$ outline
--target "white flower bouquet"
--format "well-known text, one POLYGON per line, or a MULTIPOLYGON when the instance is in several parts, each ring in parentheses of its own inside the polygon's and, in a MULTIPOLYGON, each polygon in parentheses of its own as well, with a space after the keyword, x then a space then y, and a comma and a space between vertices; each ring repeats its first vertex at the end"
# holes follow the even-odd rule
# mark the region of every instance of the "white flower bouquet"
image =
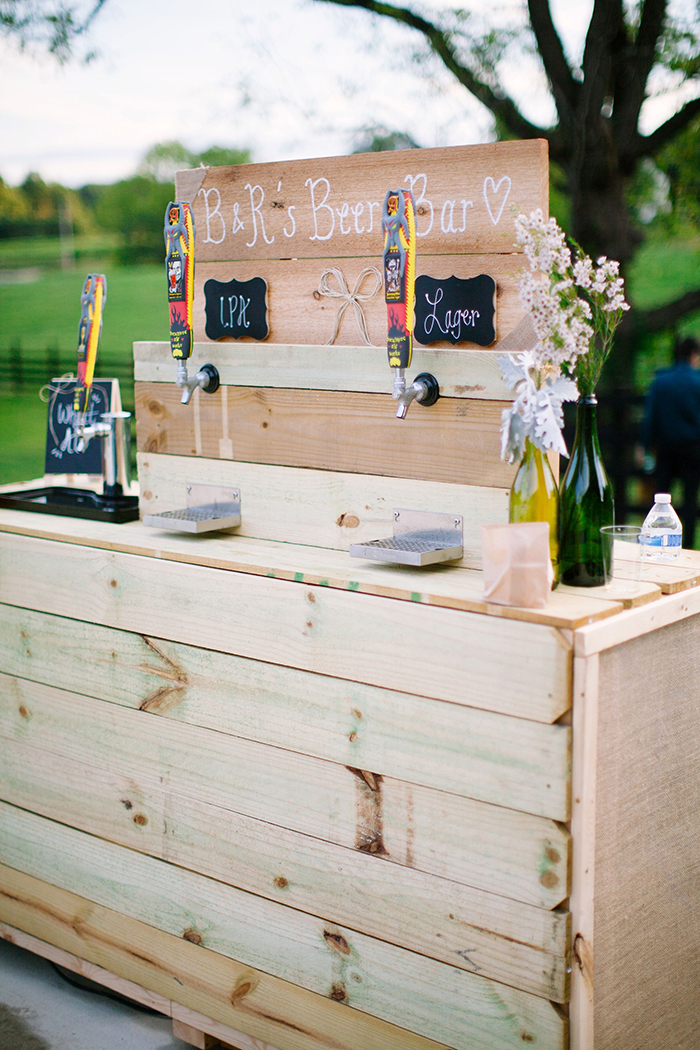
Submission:
POLYGON ((545 220, 540 209, 528 216, 520 215, 516 220, 516 242, 522 247, 529 266, 519 282, 519 299, 531 318, 537 339, 533 350, 499 358, 505 381, 516 393, 513 405, 502 414, 502 456, 510 461, 523 456, 526 438, 542 450, 553 449, 563 455, 568 455, 561 431, 563 424, 563 402, 593 393, 612 345, 614 332, 628 306, 624 298, 624 285, 617 262, 600 257, 595 264, 576 244, 574 259, 562 230, 553 218, 545 220))

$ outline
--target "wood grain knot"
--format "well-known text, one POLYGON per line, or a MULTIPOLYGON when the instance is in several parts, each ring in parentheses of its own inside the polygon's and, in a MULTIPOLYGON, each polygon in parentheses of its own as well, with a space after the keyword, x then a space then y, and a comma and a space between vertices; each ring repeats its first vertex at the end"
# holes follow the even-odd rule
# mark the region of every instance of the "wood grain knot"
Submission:
POLYGON ((307 595, 307 599, 309 603, 314 604, 316 601, 316 597, 314 593, 312 592, 308 592, 307 595))
POLYGON ((535 1041, 534 1036, 529 1033, 525 1032, 520 1032, 520 1039, 524 1042, 528 1042, 530 1043, 535 1041))
POLYGON ((555 849, 550 847, 545 850, 546 859, 550 862, 555 864, 560 862, 561 858, 560 853, 555 849))
POLYGON ((183 939, 195 944, 200 945, 203 939, 201 933, 194 927, 189 927, 184 930, 182 935, 183 939))
POLYGON ((350 955, 350 947, 346 939, 342 935, 325 930, 323 932, 324 939, 331 949, 342 955, 350 955))
POLYGON ((339 1002, 348 1002, 348 1000, 346 988, 343 982, 335 982, 332 986, 329 995, 330 999, 339 1002))
POLYGON ((552 889, 558 885, 559 881, 559 877, 552 871, 547 871, 540 876, 540 881, 543 886, 548 889, 552 889))
POLYGON ((277 876, 274 880, 275 886, 281 889, 287 888, 288 884, 288 880, 283 876, 277 876))
POLYGON ((28 720, 31 718, 31 713, 24 705, 20 705, 18 710, 20 715, 23 719, 28 720))
POLYGON ((130 810, 133 808, 133 803, 127 798, 119 800, 128 812, 130 810))
POLYGON ((151 501, 153 498, 153 493, 149 490, 145 490, 142 495, 143 495, 143 499, 147 501, 151 501))
POLYGON ((235 1006, 244 998, 254 991, 258 984, 258 979, 250 975, 243 975, 237 982, 232 991, 230 998, 231 1005, 235 1006))
POLYGON ((139 826, 145 826, 148 822, 148 818, 144 814, 140 813, 136 813, 132 818, 134 823, 139 826))
POLYGON ((114 589, 118 588, 118 582, 116 579, 112 578, 109 583, 110 587, 114 589))
POLYGON ((343 513, 336 520, 336 524, 341 527, 350 528, 356 528, 359 526, 360 522, 359 518, 355 515, 347 513, 343 513))

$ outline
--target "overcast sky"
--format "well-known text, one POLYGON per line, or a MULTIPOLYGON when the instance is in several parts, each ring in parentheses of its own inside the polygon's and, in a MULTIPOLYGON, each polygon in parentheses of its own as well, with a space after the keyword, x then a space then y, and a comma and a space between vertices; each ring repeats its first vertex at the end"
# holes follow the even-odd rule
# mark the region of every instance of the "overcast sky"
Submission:
MULTIPOLYGON (((355 130, 374 123, 409 132, 423 146, 467 144, 490 139, 491 122, 488 113, 434 63, 427 67, 432 76, 420 76, 408 57, 419 40, 415 33, 368 14, 308 0, 120 0, 108 0, 89 37, 99 56, 87 66, 74 62, 60 68, 51 58, 20 53, 6 40, 0 40, 0 175, 14 186, 30 171, 38 171, 44 179, 76 187, 88 182, 109 182, 132 174, 145 151, 155 143, 176 138, 197 151, 213 144, 249 148, 257 161, 346 153, 351 147, 355 130), (404 66, 390 64, 392 43, 404 66)), ((503 79, 532 119, 545 122, 553 116, 543 77, 534 62, 511 68, 503 79)), ((591 0, 554 0, 553 9, 573 60, 577 60, 592 4, 591 0)), ((473 0, 470 6, 478 14, 507 23, 523 18, 521 0, 473 0)), ((675 103, 647 103, 646 121, 653 127, 675 103)), ((465 6, 440 0, 432 7, 465 6)))

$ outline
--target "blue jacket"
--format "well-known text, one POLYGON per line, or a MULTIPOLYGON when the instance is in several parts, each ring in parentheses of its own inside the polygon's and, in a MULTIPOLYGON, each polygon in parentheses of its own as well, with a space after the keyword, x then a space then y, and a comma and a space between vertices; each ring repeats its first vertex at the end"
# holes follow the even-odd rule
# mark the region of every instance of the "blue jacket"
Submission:
POLYGON ((642 441, 645 448, 658 450, 691 443, 700 443, 700 370, 695 370, 685 361, 671 368, 658 371, 647 396, 642 433, 642 441))

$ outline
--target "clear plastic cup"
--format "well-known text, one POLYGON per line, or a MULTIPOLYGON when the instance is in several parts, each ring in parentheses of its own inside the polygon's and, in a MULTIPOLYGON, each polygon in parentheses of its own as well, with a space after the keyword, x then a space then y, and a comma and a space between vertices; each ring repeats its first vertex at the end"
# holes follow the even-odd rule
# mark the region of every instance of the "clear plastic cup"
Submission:
POLYGON ((605 581, 605 588, 611 598, 624 598, 633 596, 640 591, 643 547, 641 540, 641 527, 629 525, 614 525, 601 527, 605 581))

